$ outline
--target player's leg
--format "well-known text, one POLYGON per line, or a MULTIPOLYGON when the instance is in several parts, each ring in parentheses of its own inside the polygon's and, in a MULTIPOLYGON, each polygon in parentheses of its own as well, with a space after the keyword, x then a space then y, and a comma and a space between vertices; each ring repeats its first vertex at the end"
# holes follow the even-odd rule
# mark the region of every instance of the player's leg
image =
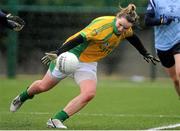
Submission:
POLYGON ((32 83, 29 87, 29 88, 24 91, 20 94, 14 99, 13 100, 10 107, 10 111, 14 112, 18 110, 25 101, 29 99, 32 99, 34 95, 47 91, 54 87, 60 80, 64 79, 67 75, 64 74, 59 72, 55 67, 53 64, 51 64, 49 69, 45 75, 42 80, 37 80, 32 83))
POLYGON ((51 77, 48 71, 45 76, 44 76, 42 80, 37 80, 32 83, 27 90, 24 91, 15 98, 12 102, 10 107, 10 111, 14 112, 17 111, 18 107, 19 109, 20 107, 26 100, 31 99, 32 99, 34 95, 39 94, 39 93, 47 91, 53 87, 58 83, 58 79, 57 78, 53 78, 52 75, 51 77))
POLYGON ((174 66, 175 70, 175 74, 173 71, 173 75, 174 73, 176 76, 174 83, 176 90, 179 96, 180 99, 180 43, 178 43, 172 48, 173 50, 174 57, 175 63, 175 68, 174 66))
MULTIPOLYGON (((180 48, 178 49, 177 47, 176 52, 175 56, 174 54, 175 62, 175 67, 177 79, 178 83, 177 81, 177 88, 178 92, 177 90, 179 97, 180 95, 180 48)), ((179 44, 180 44, 180 43, 179 42, 179 44)))
POLYGON ((180 88, 178 79, 176 73, 175 66, 173 66, 169 68, 165 68, 166 71, 172 80, 176 91, 179 97, 180 97, 180 88))
MULTIPOLYGON (((79 67, 79 70, 75 72, 74 77, 77 83, 80 87, 80 94, 74 98, 66 105, 64 109, 56 114, 53 118, 53 119, 58 120, 62 123, 63 122, 71 116, 82 109, 85 105, 87 105, 89 101, 93 99, 96 93, 96 82, 97 84, 96 68, 97 64, 93 65, 94 66, 90 65, 88 68, 88 65, 85 64, 84 66, 83 63, 80 69, 79 67)), ((55 127, 58 128, 60 127, 55 127)))
POLYGON ((48 71, 42 80, 38 80, 32 83, 29 87, 27 91, 28 95, 31 96, 38 94, 42 92, 48 91, 49 90, 55 86, 59 81, 57 78, 51 76, 50 72, 48 71))
POLYGON ((70 116, 71 116, 80 110, 86 105, 87 105, 88 102, 93 99, 96 93, 96 81, 94 80, 85 80, 81 82, 80 81, 79 87, 80 85, 80 94, 74 98, 74 99, 70 101, 64 109, 65 112, 70 116))
POLYGON ((94 80, 85 80, 81 82, 80 83, 80 94, 71 100, 62 111, 58 112, 53 118, 49 119, 47 123, 48 127, 57 128, 62 128, 66 129, 67 127, 63 125, 63 122, 71 116, 82 109, 85 105, 87 105, 89 101, 93 98, 94 98, 94 97, 96 93, 96 81, 94 80))

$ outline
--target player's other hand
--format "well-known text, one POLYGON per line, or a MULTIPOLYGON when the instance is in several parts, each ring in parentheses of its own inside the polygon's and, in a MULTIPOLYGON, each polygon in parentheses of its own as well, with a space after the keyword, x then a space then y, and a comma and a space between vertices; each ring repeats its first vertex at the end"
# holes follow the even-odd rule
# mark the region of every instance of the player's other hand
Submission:
POLYGON ((161 24, 163 25, 167 25, 171 24, 171 23, 174 19, 174 18, 169 16, 167 17, 161 18, 161 24))
POLYGON ((144 56, 144 61, 145 59, 148 63, 151 62, 155 65, 157 65, 155 64, 161 61, 157 58, 148 53, 147 52, 144 56))
POLYGON ((45 53, 45 55, 41 60, 42 63, 46 65, 49 65, 51 61, 53 61, 57 58, 57 54, 56 51, 53 51, 45 53))
POLYGON ((22 30, 25 25, 25 23, 23 19, 22 19, 18 16, 14 16, 10 14, 9 14, 5 17, 7 17, 7 22, 9 27, 15 31, 19 31, 22 30))

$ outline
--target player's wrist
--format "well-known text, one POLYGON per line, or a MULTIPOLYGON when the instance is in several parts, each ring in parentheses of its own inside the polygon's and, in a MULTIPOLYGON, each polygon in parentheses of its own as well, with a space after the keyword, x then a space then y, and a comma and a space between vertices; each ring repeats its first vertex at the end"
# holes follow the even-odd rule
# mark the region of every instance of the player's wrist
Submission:
POLYGON ((141 55, 145 57, 148 56, 150 53, 145 50, 140 54, 143 54, 141 55))
POLYGON ((58 57, 62 52, 60 48, 59 47, 55 52, 57 55, 58 57))

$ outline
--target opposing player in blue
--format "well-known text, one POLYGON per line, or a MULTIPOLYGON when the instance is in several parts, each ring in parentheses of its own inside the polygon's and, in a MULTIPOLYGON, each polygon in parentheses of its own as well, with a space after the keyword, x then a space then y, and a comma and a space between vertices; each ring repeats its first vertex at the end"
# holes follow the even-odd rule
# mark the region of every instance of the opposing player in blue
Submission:
POLYGON ((24 28, 25 23, 23 19, 18 16, 14 16, 11 14, 7 14, 4 12, 0 10, 0 26, 9 28, 15 31, 19 31, 22 30, 23 26, 24 28))
POLYGON ((161 62, 169 76, 170 76, 174 84, 177 93, 180 99, 180 11, 180 0, 149 0, 149 2, 146 13, 145 18, 145 22, 147 26, 154 26, 155 30, 155 46, 156 50, 161 62))

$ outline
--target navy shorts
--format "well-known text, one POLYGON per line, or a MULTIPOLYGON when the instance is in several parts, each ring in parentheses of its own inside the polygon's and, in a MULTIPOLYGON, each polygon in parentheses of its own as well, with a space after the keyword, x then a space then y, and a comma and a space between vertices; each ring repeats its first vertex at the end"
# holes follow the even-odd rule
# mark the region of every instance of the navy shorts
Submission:
POLYGON ((170 49, 166 51, 158 50, 157 48, 157 54, 161 62, 164 67, 169 68, 173 66, 174 66, 175 62, 174 55, 176 54, 180 54, 180 43, 178 43, 175 45, 170 49))

